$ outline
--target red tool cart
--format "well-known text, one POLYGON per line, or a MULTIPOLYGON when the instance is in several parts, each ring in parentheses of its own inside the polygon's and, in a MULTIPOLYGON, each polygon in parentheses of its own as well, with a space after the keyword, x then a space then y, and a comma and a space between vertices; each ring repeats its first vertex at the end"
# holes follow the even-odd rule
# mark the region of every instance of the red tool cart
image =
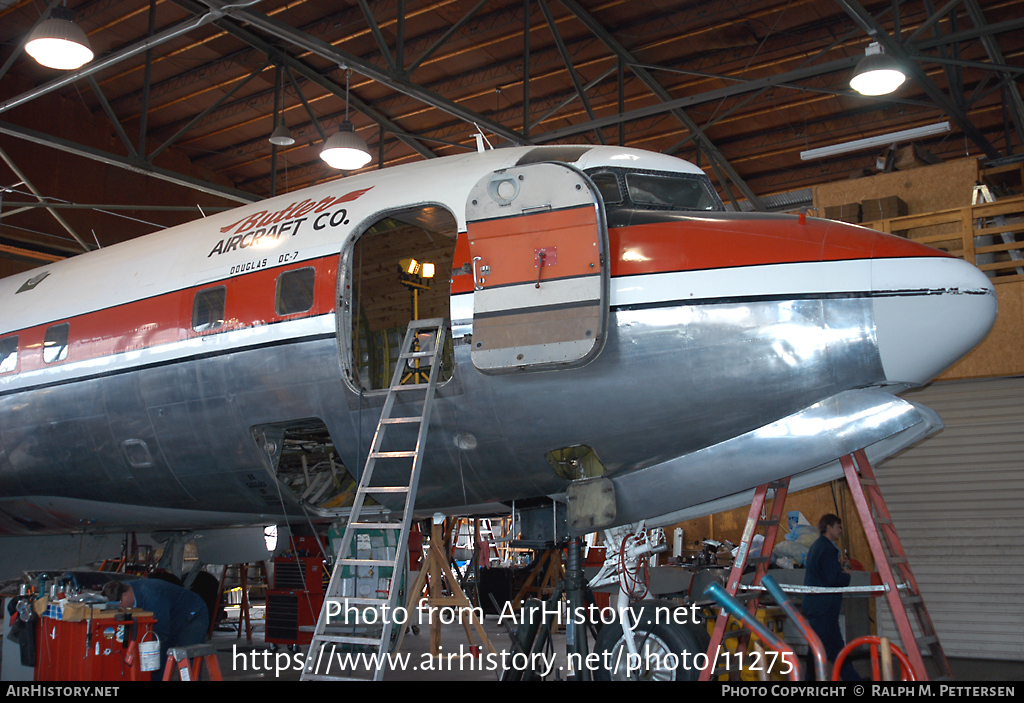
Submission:
POLYGON ((265 640, 269 643, 283 645, 304 645, 311 643, 312 633, 323 605, 328 576, 325 571, 323 553, 315 538, 310 537, 292 536, 288 556, 274 558, 274 587, 267 591, 265 640))
POLYGON ((142 672, 138 643, 155 641, 154 629, 156 621, 150 612, 140 611, 127 612, 103 611, 97 609, 90 615, 86 609, 84 619, 67 620, 44 616, 40 617, 37 641, 37 665, 35 671, 35 681, 133 681, 150 679, 150 672, 142 672))

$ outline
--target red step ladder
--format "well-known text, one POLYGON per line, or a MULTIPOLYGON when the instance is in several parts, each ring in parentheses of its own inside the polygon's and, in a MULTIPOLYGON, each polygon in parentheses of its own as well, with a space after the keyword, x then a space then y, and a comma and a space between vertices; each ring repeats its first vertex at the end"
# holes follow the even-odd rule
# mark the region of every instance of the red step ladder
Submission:
POLYGON ((211 681, 223 681, 215 647, 208 643, 170 648, 163 674, 162 681, 172 680, 172 673, 176 668, 181 681, 199 681, 204 661, 211 681))
MULTIPOLYGON (((862 450, 840 458, 841 464, 864 530, 906 654, 919 681, 930 679, 921 652, 922 647, 929 651, 938 674, 937 679, 952 679, 951 671, 929 615, 869 461, 862 450), (920 636, 915 635, 911 620, 916 620, 920 636)), ((757 487, 735 561, 725 590, 735 598, 741 577, 748 563, 758 563, 752 586, 758 586, 767 569, 771 552, 774 546, 789 484, 789 478, 757 487), (755 529, 762 525, 767 527, 759 558, 751 559, 747 557, 755 529), (776 490, 770 519, 760 520, 767 493, 771 488, 776 490)), ((707 652, 711 665, 701 672, 700 681, 727 673, 733 678, 739 677, 739 670, 715 669, 713 657, 718 653, 726 634, 729 617, 723 610, 718 617, 707 652)), ((749 598, 747 611, 756 616, 761 592, 754 590, 749 598)), ((750 633, 739 629, 737 650, 745 653, 750 633)))
POLYGON ((881 493, 871 465, 863 451, 859 451, 852 455, 842 457, 841 461, 848 485, 857 508, 875 561, 875 566, 886 589, 886 596, 903 645, 918 680, 929 680, 921 652, 922 647, 929 651, 938 674, 937 679, 953 679, 950 667, 938 638, 891 517, 881 493), (920 637, 914 634, 911 617, 917 621, 920 637))
MULTIPOLYGON (((763 485, 756 489, 736 557, 725 589, 731 596, 736 597, 741 578, 748 564, 757 564, 752 586, 759 585, 767 570, 781 520, 790 481, 789 477, 763 485), (765 533, 759 556, 750 558, 749 551, 753 537, 758 527, 765 527, 765 533), (769 489, 774 491, 771 513, 767 518, 762 518, 764 506, 769 489)), ((707 681, 722 674, 729 673, 731 679, 738 679, 740 670, 717 669, 715 657, 727 634, 727 627, 731 616, 723 609, 719 614, 707 653, 709 664, 700 674, 699 681, 707 681)), ((727 635, 740 637, 736 651, 745 654, 749 643, 749 630, 737 630, 727 635)), ((760 599, 760 591, 752 591, 748 600, 747 611, 756 617, 760 599)))

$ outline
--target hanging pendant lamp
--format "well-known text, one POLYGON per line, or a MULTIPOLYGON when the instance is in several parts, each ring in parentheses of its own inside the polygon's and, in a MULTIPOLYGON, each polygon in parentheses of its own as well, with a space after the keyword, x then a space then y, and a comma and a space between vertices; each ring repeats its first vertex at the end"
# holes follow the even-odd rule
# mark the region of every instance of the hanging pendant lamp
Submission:
POLYGON ((74 21, 75 13, 63 7, 58 6, 53 8, 49 18, 39 23, 31 32, 26 42, 25 51, 40 64, 46 67, 62 70, 75 70, 92 60, 94 56, 85 33, 74 21))

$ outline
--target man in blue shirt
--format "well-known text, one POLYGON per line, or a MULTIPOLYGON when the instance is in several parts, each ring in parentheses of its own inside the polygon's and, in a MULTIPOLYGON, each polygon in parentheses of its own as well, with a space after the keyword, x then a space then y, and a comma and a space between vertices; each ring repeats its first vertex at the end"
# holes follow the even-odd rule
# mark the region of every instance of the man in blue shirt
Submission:
POLYGON ((167 650, 172 647, 205 643, 209 620, 206 604, 200 597, 187 589, 156 578, 127 581, 111 581, 104 585, 102 593, 107 599, 119 601, 121 606, 127 608, 137 608, 152 612, 157 621, 154 630, 161 643, 161 672, 167 656, 167 650))
MULTIPOLYGON (((840 563, 840 553, 836 544, 843 532, 841 519, 833 514, 825 514, 818 522, 820 537, 811 546, 805 560, 805 585, 824 587, 847 587, 851 579, 850 571, 840 563)), ((830 663, 834 661, 845 645, 839 625, 839 618, 843 597, 841 593, 807 594, 803 600, 802 609, 810 626, 820 637, 830 663)), ((842 679, 848 681, 862 680, 848 659, 841 670, 842 679)), ((814 671, 809 665, 808 670, 814 671)))

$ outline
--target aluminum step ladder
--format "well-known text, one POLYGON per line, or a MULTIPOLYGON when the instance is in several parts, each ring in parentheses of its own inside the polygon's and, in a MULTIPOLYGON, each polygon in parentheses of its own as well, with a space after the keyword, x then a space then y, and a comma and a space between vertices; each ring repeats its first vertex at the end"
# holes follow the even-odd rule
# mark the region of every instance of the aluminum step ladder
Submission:
POLYGON ((931 679, 925 667, 922 650, 929 652, 937 673, 935 680, 952 680, 952 672, 937 635, 889 512, 880 491, 873 469, 863 451, 841 458, 841 463, 875 561, 875 566, 886 589, 885 596, 889 605, 906 654, 919 682, 931 679), (915 634, 911 619, 916 622, 920 635, 915 634))
POLYGON ((403 606, 403 568, 435 390, 438 381, 447 324, 442 318, 410 322, 358 485, 349 519, 337 553, 323 606, 312 638, 301 680, 381 680, 386 670, 396 610, 403 606), (388 585, 376 589, 376 597, 359 597, 343 591, 356 573, 388 585), (360 517, 369 496, 388 506, 401 504, 379 520, 365 521, 360 517), (385 558, 366 558, 373 540, 380 540, 382 533, 386 540, 385 558), (414 447, 401 447, 410 442, 415 427, 414 447), (418 414, 398 414, 419 407, 418 414), (329 618, 329 608, 338 609, 329 618), (393 430, 394 437, 389 439, 388 430, 393 430))
MULTIPOLYGON (((766 573, 782 519, 790 478, 786 477, 757 487, 735 560, 725 588, 731 597, 736 598, 742 576, 748 564, 757 564, 752 586, 758 586, 766 573), (759 527, 765 527, 764 539, 758 556, 750 557, 750 547, 754 534, 759 527), (764 508, 770 490, 774 492, 771 513, 765 513, 764 508)), ((727 637, 739 637, 736 652, 746 653, 749 645, 750 630, 744 628, 731 631, 727 629, 731 616, 723 608, 718 615, 708 650, 709 664, 699 675, 699 681, 707 681, 727 673, 732 680, 739 680, 740 671, 736 669, 731 670, 726 667, 718 667, 714 657, 727 637)), ((752 591, 747 602, 747 611, 756 617, 760 599, 760 591, 752 591)))
MULTIPOLYGON (((1024 254, 1017 248, 1016 232, 1021 231, 1021 225, 1010 225, 1004 215, 996 215, 986 219, 978 219, 974 221, 974 234, 975 238, 990 237, 994 240, 997 233, 1003 244, 978 247, 983 250, 980 254, 1005 250, 1011 261, 1024 261, 1024 254)), ((979 184, 973 188, 972 205, 995 203, 996 199, 987 186, 979 184)), ((1014 268, 1017 275, 1024 274, 1024 264, 1014 268)))

